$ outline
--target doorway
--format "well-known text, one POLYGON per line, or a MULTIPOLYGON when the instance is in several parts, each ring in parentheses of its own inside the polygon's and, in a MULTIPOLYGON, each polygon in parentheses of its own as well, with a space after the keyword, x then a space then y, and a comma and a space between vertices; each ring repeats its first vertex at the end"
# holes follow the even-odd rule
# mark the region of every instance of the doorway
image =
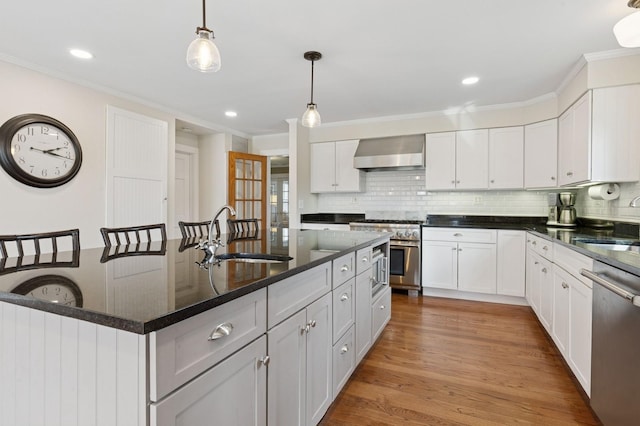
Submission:
POLYGON ((270 228, 289 228, 289 156, 272 156, 270 159, 270 177, 269 200, 270 228))

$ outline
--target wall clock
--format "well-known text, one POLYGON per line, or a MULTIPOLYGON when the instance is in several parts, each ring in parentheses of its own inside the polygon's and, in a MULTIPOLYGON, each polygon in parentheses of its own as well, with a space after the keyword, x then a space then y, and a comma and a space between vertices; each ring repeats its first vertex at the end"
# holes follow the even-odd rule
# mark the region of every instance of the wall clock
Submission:
POLYGON ((0 127, 0 166, 13 178, 29 186, 41 188, 50 188, 62 185, 71 180, 79 171, 82 160, 82 150, 77 138, 71 130, 61 122, 51 117, 38 114, 24 114, 11 118, 0 127))
POLYGON ((83 303, 82 292, 75 282, 63 276, 53 274, 40 276, 30 279, 19 285, 11 291, 13 293, 32 297, 36 299, 73 307, 82 307, 83 303))

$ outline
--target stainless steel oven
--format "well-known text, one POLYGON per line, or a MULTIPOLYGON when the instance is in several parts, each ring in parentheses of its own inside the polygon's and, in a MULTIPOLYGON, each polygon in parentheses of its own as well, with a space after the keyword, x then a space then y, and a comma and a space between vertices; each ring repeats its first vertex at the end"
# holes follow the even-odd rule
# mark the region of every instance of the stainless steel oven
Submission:
POLYGON ((350 223, 350 230, 358 230, 384 232, 390 233, 390 250, 388 262, 389 272, 389 283, 392 288, 414 291, 420 291, 421 287, 421 267, 420 244, 420 233, 422 221, 392 220, 376 220, 369 219, 350 223))

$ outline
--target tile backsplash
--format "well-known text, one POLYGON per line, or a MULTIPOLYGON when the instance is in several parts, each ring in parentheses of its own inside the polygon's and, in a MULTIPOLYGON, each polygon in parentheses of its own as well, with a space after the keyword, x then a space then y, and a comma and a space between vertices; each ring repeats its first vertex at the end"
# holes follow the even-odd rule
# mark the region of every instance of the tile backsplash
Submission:
POLYGON ((547 216, 547 191, 526 191, 522 190, 502 191, 471 191, 467 192, 451 191, 425 191, 425 174, 418 171, 380 171, 366 173, 366 191, 361 193, 318 194, 318 211, 323 212, 365 213, 370 217, 387 218, 425 219, 426 214, 510 215, 527 216, 547 216))
POLYGON ((632 183, 620 183, 620 198, 611 201, 595 200, 588 196, 588 189, 582 189, 577 192, 576 203, 576 209, 578 217, 584 217, 614 220, 628 222, 640 222, 640 208, 633 208, 628 206, 631 200, 640 194, 640 182, 632 183))

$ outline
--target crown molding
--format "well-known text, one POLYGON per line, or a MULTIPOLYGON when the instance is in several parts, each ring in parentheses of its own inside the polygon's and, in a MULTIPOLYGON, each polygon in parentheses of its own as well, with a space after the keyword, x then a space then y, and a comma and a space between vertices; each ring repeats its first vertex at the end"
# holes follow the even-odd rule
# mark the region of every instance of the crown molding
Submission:
POLYGON ((587 63, 618 58, 637 55, 640 55, 640 48, 622 48, 606 51, 589 53, 582 55, 587 63))

